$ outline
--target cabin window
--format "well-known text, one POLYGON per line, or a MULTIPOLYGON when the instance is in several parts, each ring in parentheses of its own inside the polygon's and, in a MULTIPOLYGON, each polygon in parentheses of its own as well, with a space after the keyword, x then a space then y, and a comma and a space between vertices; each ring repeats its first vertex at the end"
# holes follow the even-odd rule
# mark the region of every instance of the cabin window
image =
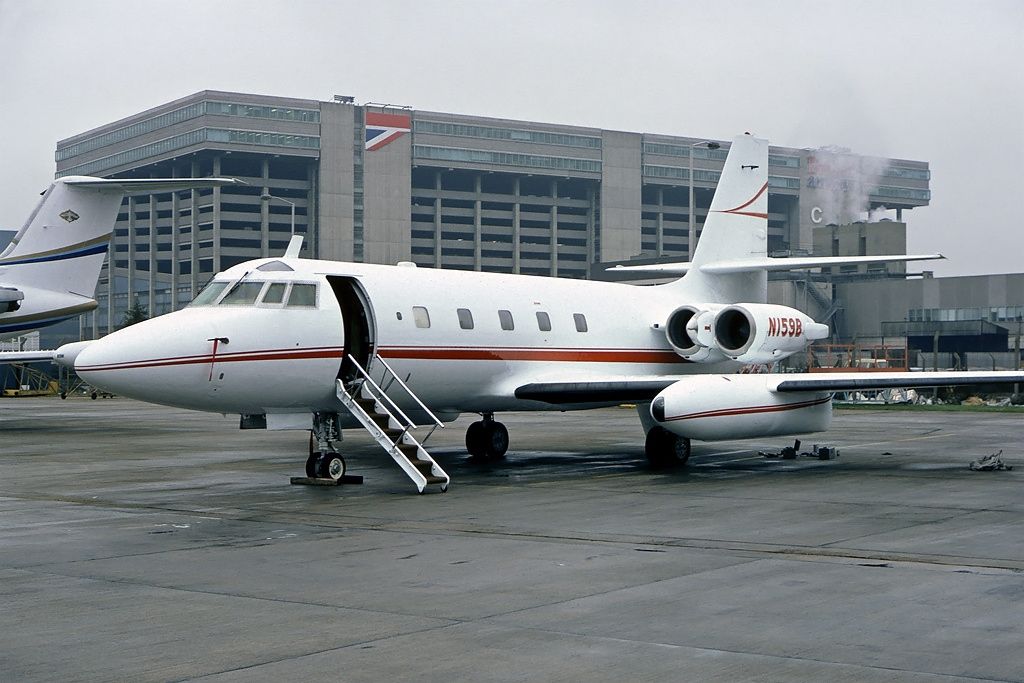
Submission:
POLYGON ((403 318, 402 314, 399 310, 399 312, 396 312, 396 316, 397 320, 401 321, 403 318))
POLYGON ((511 312, 507 310, 499 310, 498 313, 500 324, 502 330, 514 330, 514 320, 511 312))
POLYGON ((575 313, 573 315, 575 326, 577 331, 583 333, 588 331, 587 321, 584 314, 575 313))
POLYGON ((457 311, 460 327, 463 329, 474 329, 474 324, 472 314, 469 309, 459 308, 457 311))
POLYGON ((544 332, 551 331, 551 324, 549 315, 547 312, 539 311, 536 314, 539 329, 544 332))
POLYGON ((417 328, 430 328, 430 319, 428 310, 424 307, 420 306, 414 306, 412 309, 415 323, 417 328))
POLYGON ((264 285, 264 282, 240 282, 234 285, 220 301, 220 305, 253 305, 264 285))
POLYGON ((283 301, 286 288, 286 283, 271 283, 265 292, 262 299, 262 303, 267 304, 281 304, 283 301))
POLYGON ((292 307, 316 307, 316 284, 297 283, 293 284, 288 299, 287 306, 292 307))
POLYGON ((219 297, 226 287, 228 283, 224 281, 213 281, 208 284, 195 298, 190 305, 193 306, 199 306, 212 305, 215 300, 219 297))

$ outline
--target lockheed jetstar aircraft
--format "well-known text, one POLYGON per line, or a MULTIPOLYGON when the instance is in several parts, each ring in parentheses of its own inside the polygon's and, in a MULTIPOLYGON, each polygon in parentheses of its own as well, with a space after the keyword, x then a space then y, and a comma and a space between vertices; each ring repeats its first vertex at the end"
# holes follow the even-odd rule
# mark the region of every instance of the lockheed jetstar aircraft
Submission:
MULTIPOLYGON (((93 295, 124 194, 134 192, 160 192, 235 184, 238 180, 221 178, 121 180, 76 176, 58 179, 44 192, 40 201, 23 226, 0 256, 0 339, 9 338, 74 317, 98 307, 93 295)), ((0 362, 22 362, 55 358, 55 351, 0 352, 0 362)), ((89 342, 77 342, 63 347, 58 358, 65 360, 89 342)))
POLYGON ((934 259, 940 255, 779 259, 767 257, 768 141, 742 134, 733 141, 693 262, 669 267, 672 272, 687 271, 681 279, 657 286, 422 268, 406 263, 390 266, 299 259, 294 239, 283 258, 257 259, 220 272, 187 308, 115 332, 82 350, 74 367, 93 386, 145 401, 212 412, 241 414, 242 427, 311 430, 316 443, 305 466, 309 476, 341 478, 346 466, 335 446, 344 428, 364 426, 423 491, 430 484, 446 490, 450 479, 412 434, 417 424, 438 426, 466 411, 483 416, 466 431, 466 447, 473 456, 502 458, 509 445, 508 430, 493 417, 500 411, 585 409, 635 401, 646 436, 645 451, 654 465, 687 460, 693 439, 720 440, 813 432, 828 429, 834 390, 1024 381, 1024 373, 978 373, 768 374, 735 374, 747 364, 768 364, 800 352, 830 331, 798 310, 766 303, 767 271, 853 263, 934 259))

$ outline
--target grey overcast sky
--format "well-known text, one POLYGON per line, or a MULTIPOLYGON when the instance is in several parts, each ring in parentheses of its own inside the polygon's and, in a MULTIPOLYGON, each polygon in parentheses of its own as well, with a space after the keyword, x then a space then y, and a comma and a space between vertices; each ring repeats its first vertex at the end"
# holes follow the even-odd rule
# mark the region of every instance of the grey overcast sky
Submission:
POLYGON ((333 94, 353 94, 358 102, 390 102, 425 109, 644 132, 726 138, 747 130, 789 147, 843 146, 857 153, 929 161, 932 173, 932 205, 907 212, 911 251, 941 251, 950 259, 933 267, 939 275, 1024 271, 1024 232, 1017 204, 1023 191, 1019 166, 1024 154, 1024 3, 1019 0, 810 0, 690 2, 683 0, 525 0, 500 2, 443 0, 227 0, 0 0, 0 130, 4 136, 0 228, 18 229, 53 175, 56 141, 199 90, 214 89, 329 100, 333 94))

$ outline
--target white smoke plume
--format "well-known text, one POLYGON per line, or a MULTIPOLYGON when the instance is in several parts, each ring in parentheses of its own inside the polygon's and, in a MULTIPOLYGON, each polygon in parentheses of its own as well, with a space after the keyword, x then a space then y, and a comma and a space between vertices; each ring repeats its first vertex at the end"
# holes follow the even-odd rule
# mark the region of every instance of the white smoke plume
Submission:
POLYGON ((854 155, 848 148, 829 146, 815 149, 807 158, 807 187, 815 190, 815 201, 822 211, 822 224, 845 224, 866 219, 870 207, 869 196, 877 187, 888 166, 887 159, 854 155))

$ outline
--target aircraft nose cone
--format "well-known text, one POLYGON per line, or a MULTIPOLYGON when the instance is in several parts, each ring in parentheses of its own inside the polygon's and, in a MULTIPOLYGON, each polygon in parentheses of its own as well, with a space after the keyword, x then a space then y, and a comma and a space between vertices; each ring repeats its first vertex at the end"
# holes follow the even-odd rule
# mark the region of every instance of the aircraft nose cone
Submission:
POLYGON ((195 376, 202 375, 211 347, 207 339, 212 336, 206 322, 184 317, 178 312, 145 321, 112 333, 81 350, 74 362, 75 370, 84 381, 97 388, 111 393, 154 403, 170 403, 193 390, 195 376))

